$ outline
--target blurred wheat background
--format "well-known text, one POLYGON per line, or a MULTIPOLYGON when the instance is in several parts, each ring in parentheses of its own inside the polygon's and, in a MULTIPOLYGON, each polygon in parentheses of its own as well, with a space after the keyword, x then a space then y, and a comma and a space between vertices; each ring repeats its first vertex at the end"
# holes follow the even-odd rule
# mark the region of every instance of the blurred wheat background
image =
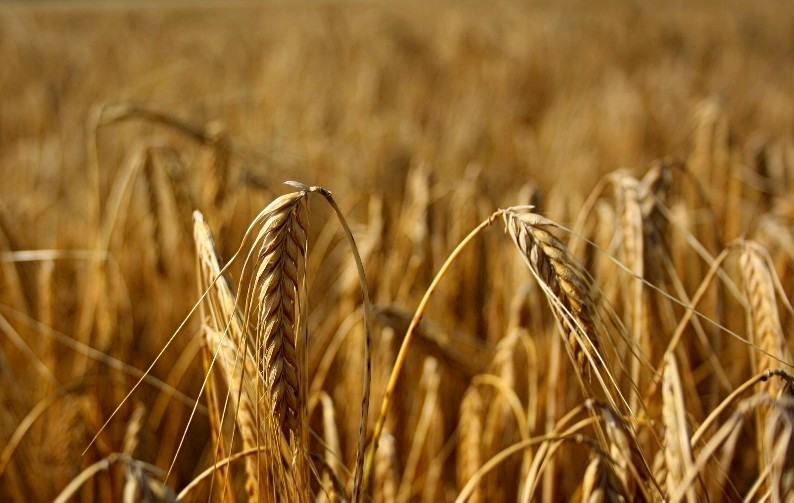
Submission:
POLYGON ((5 501, 494 501, 794 501, 794 387, 791 348, 794 241, 794 4, 784 1, 565 2, 355 2, 242 3, 0 2, 0 500, 5 501), (357 265, 335 211, 323 200, 337 204, 357 243, 371 302, 363 302, 357 265), (449 256, 454 259, 434 289, 430 284, 449 256), (371 396, 362 433, 361 394, 371 396), (471 242, 452 252, 477 227, 471 242))

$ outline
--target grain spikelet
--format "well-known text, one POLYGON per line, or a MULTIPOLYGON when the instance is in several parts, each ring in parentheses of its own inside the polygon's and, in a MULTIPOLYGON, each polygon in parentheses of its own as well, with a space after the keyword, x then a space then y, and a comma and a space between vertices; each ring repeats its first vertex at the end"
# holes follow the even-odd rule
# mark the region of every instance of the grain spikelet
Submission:
MULTIPOLYGON (((524 424, 516 424, 515 410, 511 405, 510 394, 515 388, 518 374, 515 359, 518 337, 513 335, 503 338, 498 344, 487 374, 479 376, 473 383, 480 384, 483 378, 496 377, 493 382, 498 382, 497 392, 491 393, 483 401, 484 412, 480 448, 482 452, 480 456, 487 459, 513 443, 517 432, 527 431, 524 424)), ((518 472, 521 460, 516 457, 504 463, 500 474, 491 474, 483 478, 481 485, 484 493, 495 499, 504 500, 511 496, 512 488, 506 488, 501 482, 501 474, 514 474, 518 472)), ((550 462, 549 471, 553 470, 550 462)))
MULTIPOLYGON (((208 325, 203 325, 203 333, 207 346, 214 352, 218 352, 218 361, 225 377, 228 389, 229 410, 233 411, 235 415, 235 421, 239 429, 244 449, 257 448, 262 442, 265 433, 257 426, 259 422, 256 418, 261 416, 258 411, 254 384, 256 372, 253 357, 249 352, 241 358, 240 354, 243 348, 235 345, 229 338, 208 325)), ((260 490, 261 478, 257 458, 249 455, 246 459, 246 490, 250 501, 256 501, 260 490)))
POLYGON ((268 475, 275 482, 269 490, 271 498, 302 501, 309 499, 309 438, 307 393, 308 383, 308 341, 301 300, 304 292, 305 256, 307 244, 307 205, 305 196, 311 190, 307 189, 281 196, 275 200, 260 213, 260 218, 264 220, 253 245, 256 258, 249 294, 255 303, 245 318, 255 320, 254 343, 259 371, 264 377, 263 384, 257 387, 259 402, 264 404, 266 443, 273 452, 266 460, 268 475))
POLYGON ((619 416, 607 405, 601 404, 599 408, 605 424, 609 448, 609 454, 614 463, 614 470, 623 488, 623 492, 633 498, 644 497, 647 501, 647 486, 653 479, 649 468, 644 458, 635 436, 623 419, 619 416))
POLYGON ((536 279, 545 285, 544 291, 553 312, 566 332, 565 338, 580 371, 586 375, 589 367, 588 360, 597 361, 598 335, 595 323, 596 318, 595 303, 591 295, 592 290, 587 273, 577 264, 563 243, 547 230, 554 226, 553 222, 539 215, 530 213, 519 214, 511 210, 505 210, 503 216, 509 233, 536 279))
MULTIPOLYGON (((759 371, 781 368, 782 364, 777 359, 790 362, 791 358, 782 330, 776 302, 773 273, 768 266, 766 249, 754 242, 746 242, 743 247, 740 262, 744 280, 745 289, 749 302, 749 328, 752 338, 752 342, 765 352, 756 351, 754 359, 755 368, 759 371)), ((768 380, 768 389, 771 394, 776 394, 777 390, 773 389, 775 380, 768 380)))
POLYGON ((323 473, 322 484, 323 495, 330 496, 329 501, 333 501, 336 494, 335 488, 334 479, 338 479, 343 467, 341 465, 341 459, 342 453, 339 434, 336 424, 336 414, 333 401, 327 393, 321 391, 320 400, 322 411, 323 437, 325 450, 324 459, 324 463, 327 468, 323 473))
MULTIPOLYGON (((483 431, 483 415, 484 407, 482 399, 476 386, 470 386, 464 395, 461 405, 458 429, 457 468, 458 487, 462 488, 473 477, 475 473, 483 464, 481 448, 483 431)), ((473 503, 483 502, 482 489, 479 484, 468 500, 473 503)))
POLYGON ((299 271, 306 251, 307 223, 305 192, 301 191, 279 197, 264 210, 267 217, 257 238, 257 243, 261 243, 255 268, 254 291, 258 301, 258 314, 256 333, 257 350, 262 352, 261 364, 265 375, 265 394, 271 418, 275 428, 283 433, 284 439, 294 448, 300 443, 305 445, 300 425, 305 424, 302 417, 305 400, 301 396, 305 391, 300 380, 304 370, 299 355, 298 332, 300 325, 298 296, 301 286, 299 271))
POLYGON ((608 461, 604 459, 601 455, 594 455, 591 460, 585 472, 582 488, 582 503, 623 503, 629 500, 623 491, 622 487, 608 461))
POLYGON ((228 325, 229 336, 242 346, 245 341, 243 332, 241 316, 237 306, 236 295, 227 277, 221 274, 221 260, 210 228, 199 211, 195 211, 193 215, 194 221, 194 238, 197 250, 198 264, 200 269, 199 280, 199 285, 201 293, 212 285, 205 304, 209 306, 209 316, 205 318, 215 331, 224 331, 228 325))
MULTIPOLYGON (((644 250, 643 227, 643 213, 640 203, 639 182, 626 174, 621 174, 616 177, 616 189, 619 208, 621 245, 623 261, 628 268, 640 277, 644 277, 644 250)), ((633 280, 628 302, 627 310, 630 314, 631 327, 637 338, 646 339, 645 334, 641 325, 643 304, 642 299, 642 282, 638 280, 633 280)), ((647 342, 643 341, 642 345, 647 345, 647 342)))
POLYGON ((710 97, 699 104, 695 113, 695 126, 693 151, 690 158, 690 164, 694 173, 703 180, 713 180, 715 190, 723 190, 726 184, 727 168, 727 146, 729 139, 728 121, 724 111, 722 101, 716 97, 710 97))
MULTIPOLYGON (((209 314, 204 318, 203 335, 206 344, 212 354, 218 354, 218 361, 229 390, 229 401, 239 429, 244 449, 257 447, 263 437, 263 431, 257 427, 259 413, 257 409, 256 388, 255 384, 259 375, 250 345, 246 342, 239 313, 236 306, 235 295, 226 277, 221 275, 220 261, 211 232, 201 213, 197 211, 194 214, 194 237, 196 242, 199 271, 199 284, 202 291, 212 286, 208 296, 209 314)), ((256 458, 249 456, 246 460, 246 488, 249 498, 253 500, 258 498, 260 476, 256 458)))
POLYGON ((146 464, 137 460, 141 457, 144 441, 144 433, 146 410, 145 406, 140 402, 136 404, 124 435, 122 452, 130 461, 124 463, 125 483, 122 492, 122 502, 131 503, 143 501, 150 502, 171 502, 176 500, 173 490, 147 469, 146 464))
MULTIPOLYGON (((648 331, 648 321, 644 299, 644 285, 640 278, 645 278, 643 214, 640 202, 640 185, 638 181, 626 174, 618 174, 615 183, 619 208, 621 245, 622 256, 625 264, 637 277, 628 277, 626 289, 626 310, 633 339, 633 345, 638 348, 646 358, 652 359, 651 343, 648 331)), ((631 370, 631 380, 636 386, 640 386, 640 358, 632 358, 630 366, 631 370)), ((633 410, 637 410, 638 395, 635 391, 631 393, 631 406, 633 410)))
MULTIPOLYGON (((672 353, 666 353, 665 358, 666 365, 664 370, 662 391, 663 403, 662 413, 665 429, 665 445, 664 454, 666 466, 666 486, 670 492, 675 489, 681 482, 685 473, 693 463, 692 451, 690 441, 689 425, 687 423, 683 389, 675 358, 672 353)), ((687 492, 687 500, 691 502, 697 501, 693 490, 690 486, 687 492)))
POLYGON ((791 396, 789 395, 769 412, 764 432, 766 445, 771 446, 769 455, 771 459, 769 482, 772 503, 791 502, 794 498, 794 415, 791 405, 791 396), (788 407, 783 404, 788 402, 788 407))
POLYGON ((148 215, 152 223, 152 248, 155 254, 156 265, 158 273, 163 276, 167 275, 169 271, 169 265, 168 260, 173 260, 177 253, 179 241, 186 230, 184 208, 180 205, 191 204, 183 200, 187 191, 183 179, 175 178, 175 171, 178 164, 178 156, 164 147, 149 147, 144 151, 142 163, 143 179, 146 192, 148 215))

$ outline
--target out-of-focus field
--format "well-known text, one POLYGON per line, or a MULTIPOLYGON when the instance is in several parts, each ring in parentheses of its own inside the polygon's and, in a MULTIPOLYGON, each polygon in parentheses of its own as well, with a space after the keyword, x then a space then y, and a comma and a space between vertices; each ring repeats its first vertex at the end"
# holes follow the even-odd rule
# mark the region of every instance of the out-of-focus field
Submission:
POLYGON ((794 220, 794 3, 775 0, 747 2, 451 2, 147 3, 0 2, 0 501, 48 501, 60 494, 78 501, 205 500, 262 500, 489 501, 752 500, 787 501, 794 496, 794 408, 791 353, 794 220), (319 193, 297 193, 287 219, 275 209, 247 228, 272 200, 292 190, 286 179, 331 190, 358 244, 373 306, 371 395, 365 446, 380 438, 371 469, 357 465, 364 370, 365 319, 356 267, 336 218, 319 193), (502 212, 459 254, 435 291, 416 331, 408 325, 438 270, 466 235, 498 209, 530 204, 549 221, 502 212), (388 413, 377 421, 402 340, 411 340, 388 413), (192 211, 199 210, 215 237, 213 248, 192 211), (241 251, 217 284, 214 252, 222 265, 241 251), (289 243, 301 243, 304 230, 309 241, 305 260, 289 243), (284 399, 279 379, 286 381, 286 416, 272 413, 284 399), (236 452, 245 457, 200 474, 236 452))

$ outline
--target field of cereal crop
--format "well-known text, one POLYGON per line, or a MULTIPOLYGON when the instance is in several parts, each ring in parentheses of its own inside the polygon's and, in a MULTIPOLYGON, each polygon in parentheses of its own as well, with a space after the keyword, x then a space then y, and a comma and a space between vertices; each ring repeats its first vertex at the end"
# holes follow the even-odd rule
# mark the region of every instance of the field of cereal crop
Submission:
POLYGON ((794 4, 781 0, 487 2, 182 2, 0 1, 0 501, 373 501, 377 502, 500 501, 792 501, 794 497, 794 359, 792 355, 794 268, 794 4))

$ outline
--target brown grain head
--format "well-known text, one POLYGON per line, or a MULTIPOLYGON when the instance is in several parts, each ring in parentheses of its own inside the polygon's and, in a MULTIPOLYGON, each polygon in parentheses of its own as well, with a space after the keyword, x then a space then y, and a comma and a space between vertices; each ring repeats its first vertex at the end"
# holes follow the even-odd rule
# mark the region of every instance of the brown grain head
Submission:
MULTIPOLYGON (((756 370, 760 372, 769 369, 773 370, 785 367, 784 362, 791 362, 791 355, 782 328, 777 306, 775 286, 775 271, 769 266, 768 253, 764 247, 757 243, 748 241, 743 243, 740 262, 748 304, 748 327, 750 331, 752 343, 758 347, 759 351, 754 351, 753 362, 756 370)), ((768 380, 768 391, 774 395, 779 391, 776 387, 779 380, 768 380)))
POLYGON ((582 484, 582 503, 623 503, 630 501, 609 462, 600 455, 598 454, 592 456, 585 472, 582 484))
POLYGON ((257 314, 256 331, 257 349, 262 355, 261 365, 265 378, 265 392, 270 417, 287 442, 294 446, 301 436, 299 423, 303 401, 300 396, 303 391, 299 382, 302 369, 298 354, 299 346, 299 294, 301 287, 300 269, 305 255, 307 236, 307 217, 304 191, 282 196, 269 205, 264 212, 267 216, 257 239, 259 246, 253 286, 257 302, 257 314))
MULTIPOLYGON (((482 466, 483 460, 482 446, 484 406, 480 392, 476 386, 472 384, 466 392, 461 403, 458 427, 457 470, 458 487, 462 488, 474 475, 477 470, 482 466)), ((473 493, 469 501, 474 502, 484 501, 482 490, 479 486, 473 493)))
MULTIPOLYGON (((262 417, 265 411, 258 408, 257 389, 262 380, 249 342, 243 329, 243 323, 237 305, 236 297, 226 276, 221 274, 221 263, 210 228, 199 211, 194 213, 194 233, 199 271, 199 283, 201 291, 208 290, 206 302, 208 312, 204 317, 202 334, 211 359, 216 359, 228 389, 228 409, 234 416, 244 449, 260 447, 264 439, 264 433, 257 418, 262 417)), ((263 477, 256 457, 248 456, 245 461, 246 471, 246 489, 250 501, 259 499, 260 487, 263 477)), ((219 442, 231 442, 220 435, 221 423, 218 423, 219 442)), ((220 452, 227 450, 224 445, 220 452)))
POLYGON ((599 337, 596 325, 596 302, 593 296, 593 289, 588 275, 568 252, 567 247, 550 232, 555 226, 551 221, 539 215, 531 213, 520 214, 511 210, 507 210, 503 213, 507 230, 536 279, 542 283, 544 293, 553 312, 566 332, 564 335, 577 367, 583 374, 587 374, 592 362, 598 362, 597 350, 599 346, 599 337))

